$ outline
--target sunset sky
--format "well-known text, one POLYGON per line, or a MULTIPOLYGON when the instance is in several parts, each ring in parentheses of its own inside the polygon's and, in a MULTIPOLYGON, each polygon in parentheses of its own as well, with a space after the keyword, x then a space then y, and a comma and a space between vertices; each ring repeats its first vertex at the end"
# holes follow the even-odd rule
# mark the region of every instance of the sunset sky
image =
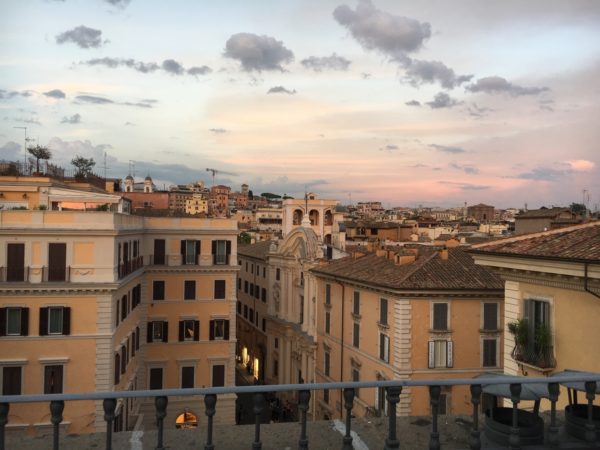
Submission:
POLYGON ((56 161, 66 166, 76 153, 97 160, 96 172, 103 175, 103 154, 107 154, 107 177, 125 177, 133 160, 137 179, 149 174, 160 187, 202 179, 211 184, 207 166, 237 175, 217 175, 217 182, 235 187, 247 182, 255 194, 267 191, 301 196, 305 189, 342 202, 380 199, 387 206, 452 206, 482 202, 502 207, 566 205, 582 201, 586 189, 591 210, 600 204, 600 2, 594 0, 460 1, 432 0, 222 0, 218 1, 90 0, 3 0, 0 7, 0 159, 23 160, 24 125, 29 137, 52 150, 56 161))

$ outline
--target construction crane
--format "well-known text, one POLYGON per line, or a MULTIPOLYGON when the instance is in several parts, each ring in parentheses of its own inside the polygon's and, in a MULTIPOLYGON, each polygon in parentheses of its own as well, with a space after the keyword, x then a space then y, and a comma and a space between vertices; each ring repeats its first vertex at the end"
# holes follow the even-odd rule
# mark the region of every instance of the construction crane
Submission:
POLYGON ((236 176, 239 174, 233 173, 211 168, 206 168, 206 171, 212 173, 212 185, 214 188, 215 182, 215 175, 218 174, 229 175, 236 176))

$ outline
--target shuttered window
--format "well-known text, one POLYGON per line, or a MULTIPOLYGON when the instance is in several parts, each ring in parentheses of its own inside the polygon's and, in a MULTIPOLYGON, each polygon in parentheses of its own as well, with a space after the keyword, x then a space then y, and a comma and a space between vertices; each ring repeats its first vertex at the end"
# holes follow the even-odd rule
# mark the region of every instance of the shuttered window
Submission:
POLYGON ((482 349, 483 347, 483 358, 482 356, 483 367, 497 367, 497 339, 484 339, 482 349))
POLYGON ((181 388, 185 389, 186 388, 194 388, 195 368, 192 366, 181 367, 181 388))
POLYGON ((448 303, 433 303, 433 330, 448 330, 448 303))
POLYGON ((388 300, 385 298, 380 298, 380 316, 379 323, 383 325, 387 325, 388 321, 387 319, 388 313, 388 300))
POLYGON ((379 345, 380 347, 380 359, 386 362, 389 362, 390 351, 390 347, 389 346, 390 340, 388 336, 382 333, 380 333, 379 345))
POLYGON ((164 300, 165 298, 165 281, 163 280, 154 280, 153 283, 153 300, 164 300))
POLYGON ((428 354, 429 368, 449 368, 453 366, 453 342, 445 340, 436 340, 434 341, 429 341, 428 346, 428 354))
POLYGON ((44 394, 59 394, 63 392, 63 365, 46 365, 44 368, 44 394))
POLYGON ((214 299, 225 299, 226 295, 226 285, 225 280, 215 280, 214 283, 214 299))
POLYGON ((220 387, 225 385, 225 366, 223 365, 213 365, 212 368, 212 386, 215 387, 220 387))
POLYGON ((0 336, 28 336, 29 309, 22 307, 7 307, 5 308, 0 308, 0 336))
POLYGON ((199 326, 200 324, 198 320, 188 319, 190 320, 183 320, 179 322, 179 342, 188 341, 199 341, 199 326))
POLYGON ((42 335, 70 335, 70 307, 44 307, 40 309, 39 334, 42 335))
POLYGON ((2 368, 2 395, 21 395, 22 383, 22 367, 18 366, 6 366, 2 368))
POLYGON ((185 280, 184 285, 184 300, 195 300, 196 298, 196 281, 194 280, 185 280))
POLYGON ((483 330, 498 330, 498 303, 483 303, 483 313, 484 317, 483 324, 483 330))
POLYGON ((149 387, 151 390, 155 390, 162 389, 163 387, 163 369, 161 368, 151 368, 150 371, 150 377, 149 387))
POLYGON ((6 281, 11 282, 25 281, 25 269, 24 264, 25 244, 21 243, 7 243, 7 266, 6 281))

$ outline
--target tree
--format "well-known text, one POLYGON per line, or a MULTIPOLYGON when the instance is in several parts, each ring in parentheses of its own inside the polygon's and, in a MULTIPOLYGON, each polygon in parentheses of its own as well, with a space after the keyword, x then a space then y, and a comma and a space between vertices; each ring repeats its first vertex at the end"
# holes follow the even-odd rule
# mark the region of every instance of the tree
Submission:
POLYGON ((36 172, 39 173, 39 160, 48 160, 52 157, 52 153, 47 147, 36 145, 37 146, 30 147, 26 150, 36 159, 36 172))
POLYGON ((267 192, 263 193, 261 193, 261 197, 262 197, 266 198, 270 200, 274 199, 278 199, 282 197, 279 195, 267 192))
POLYGON ((77 155, 71 161, 71 163, 77 170, 75 177, 82 177, 84 178, 90 174, 91 174, 92 170, 96 163, 92 158, 85 158, 81 156, 77 155))
POLYGON ((583 204, 575 203, 570 204, 570 209, 572 213, 582 216, 585 216, 587 211, 587 207, 583 204))
POLYGON ((243 232, 238 235, 238 243, 243 244, 250 244, 251 242, 251 236, 247 232, 243 232))

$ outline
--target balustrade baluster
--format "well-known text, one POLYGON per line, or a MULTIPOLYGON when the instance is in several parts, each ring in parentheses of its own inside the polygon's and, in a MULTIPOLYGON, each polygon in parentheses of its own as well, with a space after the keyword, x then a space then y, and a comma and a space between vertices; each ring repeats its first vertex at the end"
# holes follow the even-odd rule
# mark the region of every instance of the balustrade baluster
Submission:
POLYGON ((259 450, 262 448, 262 444, 260 440, 260 423, 261 417, 260 417, 265 405, 265 398, 263 393, 256 393, 253 398, 254 404, 253 411, 255 415, 255 439, 252 445, 253 450, 259 450))
POLYGON ((306 420, 307 412, 309 405, 311 394, 309 390, 304 390, 299 392, 299 403, 298 408, 300 412, 301 416, 300 418, 301 422, 301 433, 299 443, 299 450, 308 450, 308 441, 306 431, 307 425, 306 420))
POLYGON ((438 427, 438 413, 441 390, 441 386, 429 386, 430 399, 432 414, 432 430, 430 434, 429 449, 432 450, 440 450, 440 445, 438 427))
POLYGON ((51 418, 51 422, 53 426, 53 450, 59 450, 59 431, 60 423, 64 420, 62 415, 64 408, 64 401, 51 401, 50 404, 51 418))
POLYGON ((402 389, 402 386, 394 386, 386 388, 388 405, 388 437, 385 442, 384 450, 400 449, 400 444, 397 438, 396 427, 396 411, 402 389))
POLYGON ((549 399, 551 403, 551 412, 550 425, 548 431, 548 442, 551 447, 555 448, 559 448, 559 428, 556 422, 556 403, 558 399, 560 390, 558 383, 549 383, 548 386, 549 399))
POLYGON ((116 399, 104 399, 103 402, 104 415, 104 419, 107 423, 106 434, 106 450, 112 450, 112 432, 114 419, 115 417, 116 399))
POLYGON ((214 394, 208 394, 204 396, 205 409, 205 413, 208 418, 207 429, 207 440, 205 446, 205 450, 214 450, 214 445, 212 441, 213 429, 213 417, 215 414, 216 410, 215 408, 217 400, 217 396, 214 394))
POLYGON ((5 450, 5 428, 8 421, 8 415, 10 407, 10 403, 0 403, 0 450, 5 450))
POLYGON ((345 435, 343 439, 343 445, 342 450, 353 450, 352 440, 351 433, 351 417, 355 392, 354 388, 345 388, 343 392, 344 400, 345 403, 344 406, 346 410, 346 431, 345 435))
MULTIPOLYGON (((597 386, 596 382, 593 381, 589 382, 585 382, 586 399, 588 400, 587 411, 588 415, 588 419, 586 423, 585 438, 586 442, 593 444, 597 442, 596 436, 597 432, 593 416, 593 410, 594 406, 593 403, 597 386)), ((591 445, 592 448, 598 448, 592 445, 591 445)))
POLYGON ((521 383, 514 383, 510 384, 511 400, 513 404, 512 419, 512 426, 510 430, 509 442, 509 446, 510 450, 520 450, 520 431, 518 423, 518 404, 520 400, 520 395, 522 388, 521 383))
POLYGON ((471 432, 470 445, 471 450, 481 450, 481 441, 479 427, 479 405, 480 405, 482 389, 481 385, 470 385, 471 398, 471 402, 473 405, 473 428, 471 432))
POLYGON ((165 450, 163 443, 164 419, 166 416, 166 411, 168 402, 168 398, 165 396, 155 397, 155 404, 157 424, 157 445, 156 450, 165 450))

